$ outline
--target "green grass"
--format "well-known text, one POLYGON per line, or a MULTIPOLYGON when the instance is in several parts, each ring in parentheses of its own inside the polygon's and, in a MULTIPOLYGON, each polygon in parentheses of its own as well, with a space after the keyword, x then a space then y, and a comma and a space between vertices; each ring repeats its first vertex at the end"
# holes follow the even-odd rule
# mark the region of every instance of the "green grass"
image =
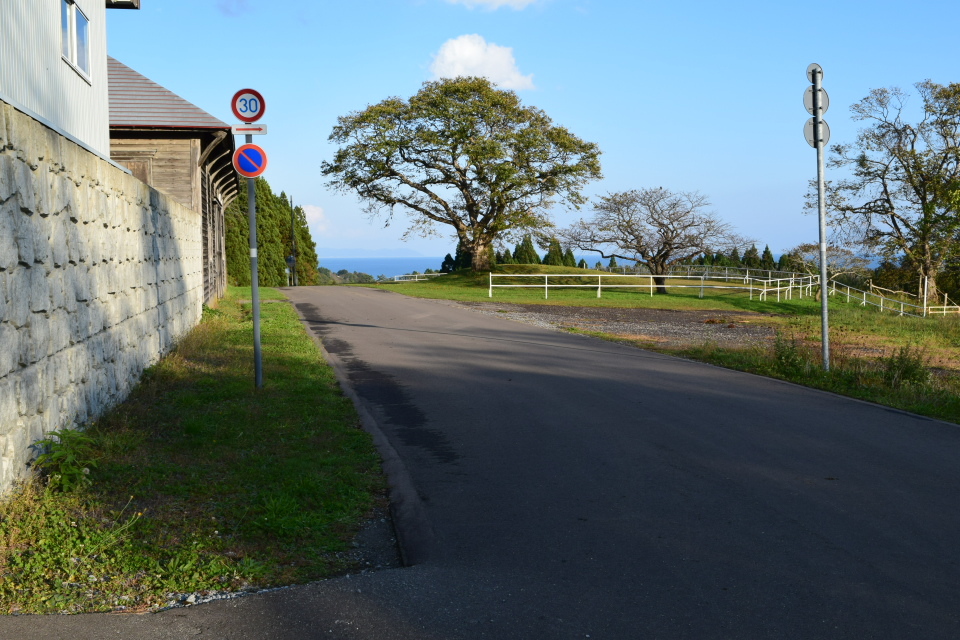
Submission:
MULTIPOLYGON (((704 289, 704 299, 699 298, 699 289, 686 289, 668 286, 669 295, 650 295, 646 286, 650 279, 645 276, 616 280, 621 283, 644 285, 636 289, 622 289, 604 288, 600 299, 596 293, 596 278, 601 272, 574 268, 538 265, 498 265, 494 273, 509 274, 570 274, 566 279, 550 278, 551 288, 555 284, 589 284, 592 288, 549 289, 549 299, 544 299, 544 288, 495 288, 491 298, 488 294, 488 274, 462 271, 418 282, 396 282, 361 285, 391 290, 415 297, 464 301, 599 307, 675 309, 702 309, 736 311, 755 311, 763 313, 790 313, 796 308, 787 302, 749 300, 749 294, 733 289, 718 290, 704 289)), ((676 284, 699 285, 699 279, 671 281, 676 284)), ((523 279, 523 284, 538 284, 538 279, 523 279)), ((494 284, 504 284, 508 281, 502 278, 494 284)))
MULTIPOLYGON (((249 289, 232 288, 217 310, 206 310, 203 322, 167 357, 148 371, 128 401, 84 431, 89 441, 76 456, 57 456, 64 468, 51 467, 51 473, 87 468, 89 483, 65 492, 36 479, 0 505, 0 611, 26 613, 139 610, 165 605, 171 594, 274 586, 314 580, 352 569, 344 553, 359 527, 384 494, 379 459, 368 435, 361 430, 353 406, 341 393, 334 376, 288 303, 262 306, 264 389, 253 386, 252 324, 249 289)), ((275 299, 277 292, 264 289, 263 293, 275 299)))

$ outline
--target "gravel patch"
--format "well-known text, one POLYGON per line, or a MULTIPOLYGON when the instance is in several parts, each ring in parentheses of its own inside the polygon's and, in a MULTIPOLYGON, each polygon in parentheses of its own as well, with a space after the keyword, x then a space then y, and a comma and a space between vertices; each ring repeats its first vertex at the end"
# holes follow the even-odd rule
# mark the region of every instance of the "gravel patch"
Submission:
POLYGON ((748 347, 768 345, 776 335, 773 328, 755 324, 764 314, 702 310, 664 310, 660 309, 553 306, 544 305, 461 302, 460 305, 478 312, 551 329, 561 330, 569 328, 606 333, 636 340, 646 341, 667 347, 697 346, 708 343, 724 347, 748 347))

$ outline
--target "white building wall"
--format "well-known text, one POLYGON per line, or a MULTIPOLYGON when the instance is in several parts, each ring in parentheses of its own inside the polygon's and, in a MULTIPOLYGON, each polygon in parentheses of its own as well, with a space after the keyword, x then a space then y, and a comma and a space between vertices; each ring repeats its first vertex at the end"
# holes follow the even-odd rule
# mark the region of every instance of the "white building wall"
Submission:
POLYGON ((77 5, 89 19, 91 68, 89 80, 85 78, 61 57, 61 0, 0 0, 0 98, 12 105, 69 136, 103 157, 109 158, 109 107, 107 69, 106 13, 104 0, 76 0, 77 5))

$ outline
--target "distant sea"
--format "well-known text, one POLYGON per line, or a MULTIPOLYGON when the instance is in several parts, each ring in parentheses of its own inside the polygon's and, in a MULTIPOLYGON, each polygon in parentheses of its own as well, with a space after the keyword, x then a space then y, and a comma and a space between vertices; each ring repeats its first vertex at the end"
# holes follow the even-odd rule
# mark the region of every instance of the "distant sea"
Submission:
POLYGON ((415 271, 422 273, 429 268, 438 272, 444 257, 392 257, 388 258, 376 257, 368 257, 346 258, 342 257, 330 258, 320 258, 320 266, 329 269, 335 273, 343 269, 353 272, 366 273, 375 277, 381 275, 392 276, 409 274, 415 271))

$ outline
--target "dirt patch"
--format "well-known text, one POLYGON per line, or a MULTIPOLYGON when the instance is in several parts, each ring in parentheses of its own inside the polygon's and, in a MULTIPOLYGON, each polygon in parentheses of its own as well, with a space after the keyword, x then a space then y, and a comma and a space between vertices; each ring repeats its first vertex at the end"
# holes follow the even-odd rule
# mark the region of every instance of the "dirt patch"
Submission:
POLYGON ((696 346, 708 343, 729 347, 745 347, 767 345, 775 338, 774 328, 757 324, 765 314, 701 310, 666 310, 660 309, 551 306, 543 305, 463 302, 458 304, 480 312, 540 326, 559 329, 570 328, 607 333, 634 340, 648 341, 662 347, 696 346))

